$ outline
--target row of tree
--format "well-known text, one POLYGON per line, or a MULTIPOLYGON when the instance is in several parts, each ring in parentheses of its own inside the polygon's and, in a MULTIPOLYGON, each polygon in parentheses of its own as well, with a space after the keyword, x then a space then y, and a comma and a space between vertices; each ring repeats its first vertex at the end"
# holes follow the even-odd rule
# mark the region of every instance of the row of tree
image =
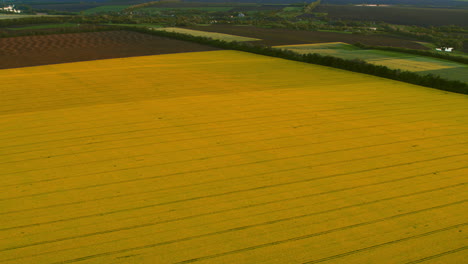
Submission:
MULTIPOLYGON (((100 26, 91 24, 85 25, 79 27, 65 28, 60 28, 44 31, 6 31, 0 32, 0 37, 6 37, 24 35, 88 32, 108 30, 128 30, 194 42, 221 48, 243 51, 286 59, 327 66, 363 73, 406 82, 410 83, 459 93, 468 94, 468 84, 463 82, 445 79, 432 74, 422 75, 413 72, 391 69, 387 67, 371 64, 361 60, 348 60, 330 56, 326 56, 318 54, 310 54, 302 55, 291 51, 274 48, 268 46, 239 42, 228 42, 204 37, 200 37, 179 33, 153 30, 143 27, 100 26)), ((41 18, 37 17, 20 21, 8 20, 0 20, 0 26, 4 26, 11 23, 17 25, 18 23, 33 24, 38 22, 45 23, 69 22, 86 22, 86 17, 77 17, 47 17, 41 18)), ((462 57, 458 57, 425 51, 413 50, 389 47, 373 47, 357 44, 360 48, 368 48, 411 53, 418 55, 431 56, 463 63, 467 63, 467 59, 462 57)))
POLYGON ((466 29, 462 27, 453 26, 441 27, 429 27, 409 26, 405 26, 389 24, 384 24, 380 26, 386 32, 403 36, 408 37, 415 38, 424 41, 430 42, 440 47, 452 47, 458 49, 463 48, 465 42, 467 41, 465 35, 456 33, 462 33, 466 29), (446 28, 450 28, 454 31, 445 31, 446 28))
POLYGON ((155 30, 139 27, 133 27, 129 29, 138 32, 145 33, 203 44, 225 49, 229 49, 276 57, 291 60, 332 67, 386 78, 423 86, 464 94, 468 94, 468 84, 460 81, 446 79, 432 74, 422 75, 412 72, 395 69, 391 69, 385 66, 376 65, 368 63, 362 60, 348 60, 330 56, 326 56, 318 54, 299 54, 292 51, 286 50, 260 45, 255 45, 250 43, 236 42, 230 42, 203 37, 194 36, 185 34, 155 30))

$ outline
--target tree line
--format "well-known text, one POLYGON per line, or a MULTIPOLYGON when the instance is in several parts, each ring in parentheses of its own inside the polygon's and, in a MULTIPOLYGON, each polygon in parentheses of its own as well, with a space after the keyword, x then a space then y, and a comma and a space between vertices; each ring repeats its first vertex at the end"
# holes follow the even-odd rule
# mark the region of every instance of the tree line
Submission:
MULTIPOLYGON (((116 30, 128 30, 160 36, 199 43, 225 49, 229 49, 243 51, 263 55, 276 57, 291 60, 332 67, 386 78, 453 92, 468 94, 468 84, 463 82, 453 80, 449 80, 433 74, 422 75, 412 72, 395 69, 391 69, 385 66, 376 65, 368 63, 362 60, 350 60, 316 54, 308 54, 302 55, 291 51, 274 48, 267 46, 248 43, 236 42, 228 42, 204 37, 200 37, 184 34, 157 30, 153 30, 143 27, 100 26, 87 24, 74 28, 60 28, 43 31, 32 31, 0 32, 0 37, 4 37, 28 35, 39 35, 63 33, 71 33, 116 30)), ((438 56, 438 58, 448 59, 466 64, 466 59, 443 54, 427 54, 428 51, 411 50, 388 47, 371 47, 371 48, 411 53, 419 55, 430 56, 438 56)), ((48 17, 42 19, 36 18, 26 19, 22 19, 20 24, 33 24, 31 22, 56 23, 61 20, 62 21, 84 23, 92 21, 87 21, 86 17, 69 17, 65 19, 62 17, 48 17)), ((20 21, 4 20, 0 20, 0 27, 14 24, 18 25, 20 21)), ((361 47, 369 47, 361 44, 361 47)))
POLYGON ((460 81, 446 79, 436 75, 431 74, 421 75, 413 72, 396 69, 391 69, 385 66, 371 64, 359 59, 349 60, 331 56, 326 56, 315 53, 311 54, 299 54, 292 51, 261 45, 256 45, 251 43, 237 42, 230 42, 203 37, 195 36, 173 32, 170 32, 139 27, 130 27, 128 29, 133 31, 182 40, 189 41, 212 46, 224 49, 236 50, 291 60, 308 63, 332 67, 381 77, 404 82, 457 93, 468 94, 468 84, 460 81))

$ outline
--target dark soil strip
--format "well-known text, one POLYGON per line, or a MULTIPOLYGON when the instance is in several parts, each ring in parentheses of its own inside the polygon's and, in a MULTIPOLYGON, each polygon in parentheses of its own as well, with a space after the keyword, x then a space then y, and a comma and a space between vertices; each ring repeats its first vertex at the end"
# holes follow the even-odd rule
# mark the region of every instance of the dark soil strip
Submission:
POLYGON ((105 32, 62 34, 39 36, 30 36, 6 38, 0 38, 0 69, 73 62, 117 58, 137 56, 203 51, 218 50, 218 48, 208 46, 196 43, 178 40, 135 32, 125 31, 109 31, 105 32))
POLYGON ((330 32, 311 31, 284 29, 276 29, 262 28, 251 26, 211 25, 213 26, 192 26, 189 28, 198 30, 223 33, 262 39, 259 43, 273 46, 278 45, 285 45, 332 42, 344 42, 350 44, 360 43, 373 46, 385 46, 405 48, 416 49, 427 49, 426 47, 409 39, 405 38, 395 37, 377 34, 368 35, 354 34, 350 34, 330 32))

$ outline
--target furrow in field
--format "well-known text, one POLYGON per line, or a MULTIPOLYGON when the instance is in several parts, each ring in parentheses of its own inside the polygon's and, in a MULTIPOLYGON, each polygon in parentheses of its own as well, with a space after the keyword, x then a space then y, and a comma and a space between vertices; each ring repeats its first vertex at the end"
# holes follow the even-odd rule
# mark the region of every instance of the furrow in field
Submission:
POLYGON ((454 263, 462 258, 466 243, 466 212, 468 170, 466 96, 318 66, 232 51, 211 52, 141 57, 25 68, 0 71, 0 77, 6 84, 2 89, 0 124, 0 263, 346 263, 454 263))

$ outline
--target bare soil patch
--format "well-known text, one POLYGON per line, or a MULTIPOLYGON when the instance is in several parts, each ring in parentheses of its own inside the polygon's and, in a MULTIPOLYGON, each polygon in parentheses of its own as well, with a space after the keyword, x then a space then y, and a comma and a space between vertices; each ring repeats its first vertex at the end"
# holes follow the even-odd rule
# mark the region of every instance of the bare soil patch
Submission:
POLYGON ((265 44, 274 46, 279 45, 285 45, 332 42, 344 42, 349 44, 360 43, 375 46, 386 46, 407 48, 416 49, 429 49, 410 39, 401 38, 377 34, 370 35, 350 34, 327 32, 309 31, 285 29, 275 29, 263 28, 248 26, 212 25, 214 26, 195 26, 189 27, 192 29, 230 34, 242 36, 263 39, 255 43, 265 44))
POLYGON ((0 69, 42 65, 72 62, 115 58, 187 52, 218 50, 216 48, 194 43, 155 36, 135 32, 123 31, 108 31, 106 32, 78 33, 70 34, 60 34, 40 36, 31 36, 4 38, 0 38, 0 69))

